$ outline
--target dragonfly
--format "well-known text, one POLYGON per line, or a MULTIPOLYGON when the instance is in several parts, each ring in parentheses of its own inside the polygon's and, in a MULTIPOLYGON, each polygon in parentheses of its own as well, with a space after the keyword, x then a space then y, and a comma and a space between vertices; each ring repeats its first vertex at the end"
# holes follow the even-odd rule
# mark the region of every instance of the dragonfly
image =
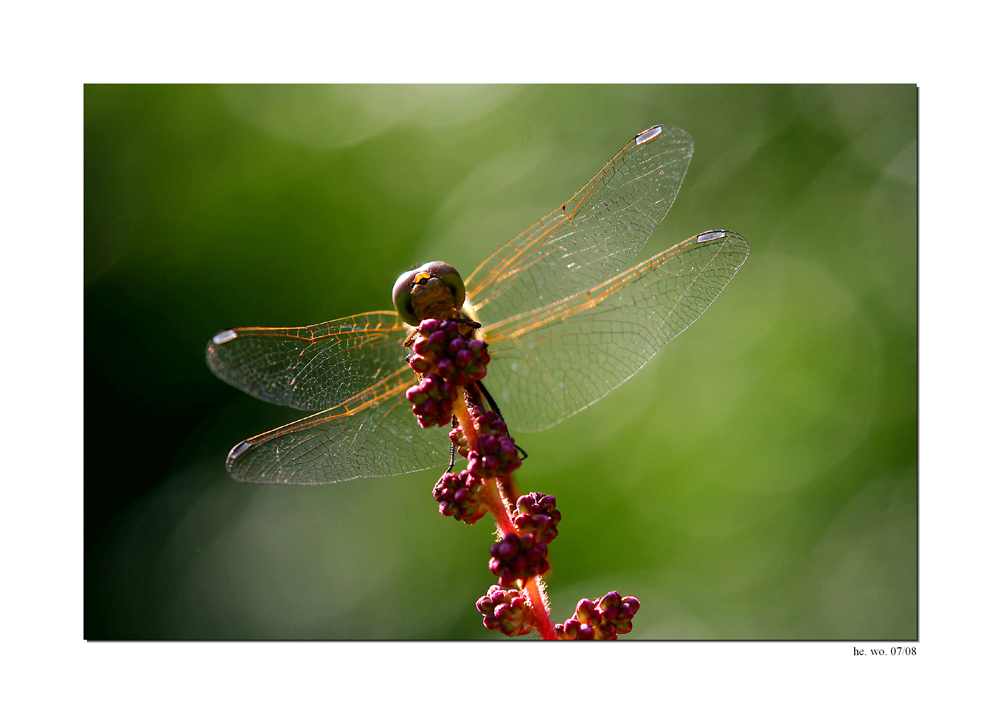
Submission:
MULTIPOLYGON (((749 244, 741 235, 723 229, 704 232, 629 267, 675 200, 694 151, 691 136, 681 128, 658 124, 633 137, 575 196, 490 255, 467 277, 464 302, 447 314, 472 321, 469 333, 487 343, 490 359, 485 381, 512 434, 542 431, 588 407, 635 374, 660 349, 702 316, 748 258, 749 244)), ((404 393, 417 381, 407 362, 413 326, 394 311, 375 311, 304 327, 243 327, 220 331, 206 347, 207 366, 222 380, 259 399, 313 414, 237 444, 228 455, 226 469, 235 480, 260 483, 323 484, 358 478, 382 477, 447 465, 453 453, 445 429, 419 427, 404 393)))

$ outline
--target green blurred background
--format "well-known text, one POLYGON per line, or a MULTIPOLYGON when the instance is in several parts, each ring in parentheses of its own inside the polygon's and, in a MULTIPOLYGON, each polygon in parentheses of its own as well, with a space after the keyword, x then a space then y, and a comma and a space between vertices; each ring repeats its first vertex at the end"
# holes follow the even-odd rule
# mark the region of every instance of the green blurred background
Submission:
POLYGON ((250 486, 228 479, 223 462, 232 444, 301 415, 256 401, 212 377, 204 362, 204 346, 215 332, 234 325, 304 325, 391 306, 389 291, 397 275, 413 263, 441 258, 468 274, 487 255, 571 196, 636 133, 659 122, 682 126, 695 138, 695 156, 674 208, 640 255, 640 260, 704 230, 727 227, 751 241, 750 260, 705 316, 629 381, 597 404, 545 433, 516 436, 531 456, 517 476, 520 487, 556 495, 563 518, 547 578, 555 621, 571 616, 576 600, 617 590, 642 601, 630 639, 915 639, 917 634, 917 410, 916 167, 917 91, 915 86, 87 86, 85 90, 85 638, 99 639, 505 639, 485 629, 473 604, 495 581, 486 568, 494 532, 486 520, 470 527, 440 516, 430 493, 440 471, 317 487, 250 486))

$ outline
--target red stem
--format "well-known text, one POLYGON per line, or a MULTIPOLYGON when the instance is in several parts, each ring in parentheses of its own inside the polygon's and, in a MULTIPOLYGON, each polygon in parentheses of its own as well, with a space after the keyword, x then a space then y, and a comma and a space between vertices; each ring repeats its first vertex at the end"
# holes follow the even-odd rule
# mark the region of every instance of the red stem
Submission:
MULTIPOLYGON (((496 519, 501 538, 506 533, 518 533, 511 514, 513 507, 511 496, 516 499, 516 489, 512 475, 487 479, 483 481, 483 488, 486 494, 485 504, 496 519)), ((557 635, 549 614, 547 600, 541 578, 536 576, 524 581, 522 588, 527 594, 532 613, 533 626, 544 640, 557 640, 557 635)), ((472 421, 467 402, 464 398, 460 398, 453 404, 453 412, 461 428, 470 449, 474 449, 479 435, 472 421)))
POLYGON ((534 624, 543 640, 557 640, 557 633, 549 615, 546 596, 541 578, 537 576, 529 579, 525 582, 524 588, 528 594, 531 605, 534 624))

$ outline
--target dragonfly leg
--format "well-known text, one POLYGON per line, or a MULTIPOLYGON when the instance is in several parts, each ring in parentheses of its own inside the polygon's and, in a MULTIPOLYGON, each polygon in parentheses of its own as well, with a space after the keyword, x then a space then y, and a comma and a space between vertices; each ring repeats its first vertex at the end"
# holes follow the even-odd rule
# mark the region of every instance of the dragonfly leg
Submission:
MULTIPOLYGON (((500 418, 500 419, 505 421, 501 412, 497 404, 481 380, 476 383, 479 390, 486 399, 490 407, 500 418)), ((515 444, 515 447, 521 456, 521 461, 527 459, 528 455, 524 449, 515 444)))
POLYGON ((503 420, 503 415, 494 399, 481 380, 475 383, 479 390, 486 399, 491 409, 503 420))
MULTIPOLYGON (((451 473, 455 465, 456 461, 456 446, 454 442, 451 443, 450 459, 450 463, 445 473, 451 473)), ((454 429, 458 427, 458 422, 457 418, 453 416, 452 419, 452 428, 454 429)))

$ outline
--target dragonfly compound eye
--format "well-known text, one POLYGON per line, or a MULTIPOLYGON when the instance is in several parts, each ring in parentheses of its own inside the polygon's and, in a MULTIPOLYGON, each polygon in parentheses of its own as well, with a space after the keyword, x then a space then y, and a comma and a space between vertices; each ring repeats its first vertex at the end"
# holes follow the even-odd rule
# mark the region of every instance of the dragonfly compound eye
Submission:
POLYGON ((394 306, 401 319, 412 326, 417 326, 425 315, 418 313, 414 306, 414 289, 418 286, 425 286, 434 278, 447 288, 453 298, 447 306, 458 310, 464 302, 466 294, 463 280, 455 268, 448 264, 439 262, 430 262, 402 274, 394 284, 392 295, 394 306))
POLYGON ((411 290, 418 270, 410 270, 400 275, 393 287, 392 296, 394 306, 401 319, 406 323, 415 326, 419 324, 419 320, 417 317, 412 305, 412 297, 411 290))

